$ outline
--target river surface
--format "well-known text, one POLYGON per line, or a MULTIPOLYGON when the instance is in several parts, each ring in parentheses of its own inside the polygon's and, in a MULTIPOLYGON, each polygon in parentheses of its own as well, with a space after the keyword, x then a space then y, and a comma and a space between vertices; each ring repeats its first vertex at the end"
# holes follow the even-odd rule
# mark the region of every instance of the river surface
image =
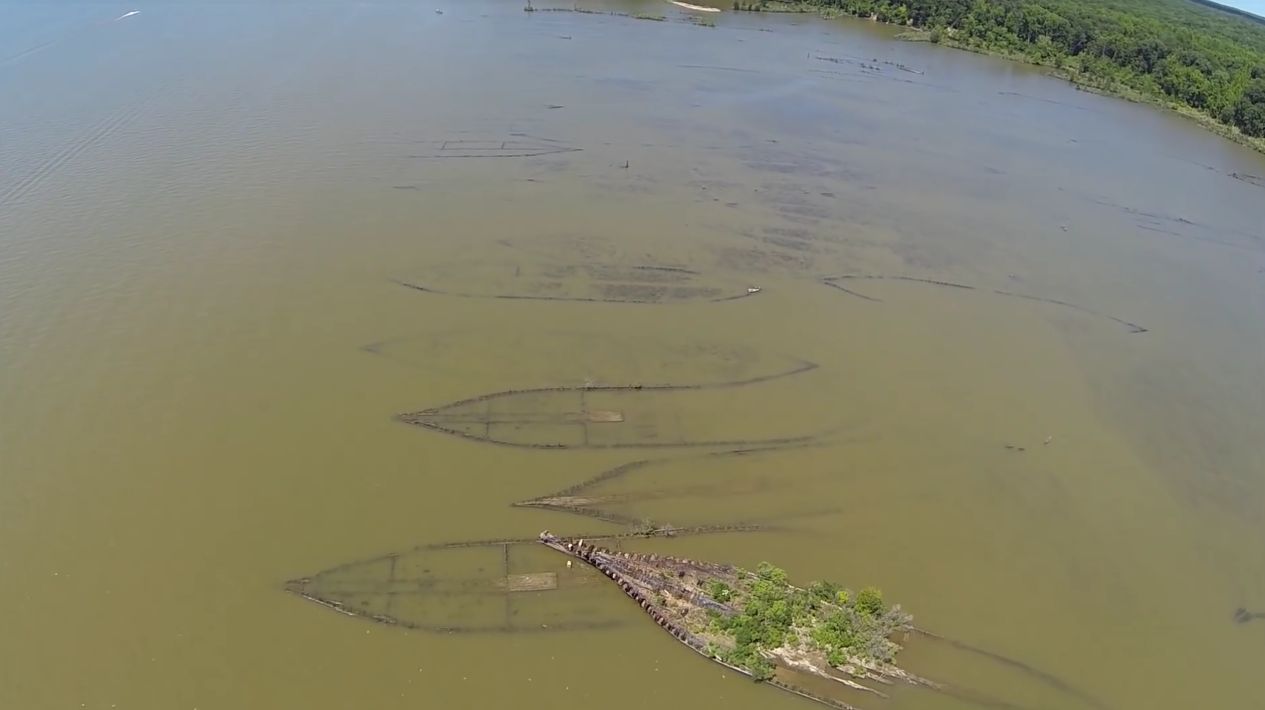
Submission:
MULTIPOLYGON (((0 36, 0 708, 80 708, 797 708, 804 702, 732 677, 658 632, 614 587, 594 587, 575 607, 624 624, 570 632, 436 633, 341 616, 285 591, 286 580, 418 545, 486 538, 620 531, 613 523, 509 504, 551 494, 631 461, 651 461, 611 492, 626 517, 682 526, 762 521, 768 530, 636 542, 635 548, 747 565, 770 559, 799 579, 879 586, 928 629, 1024 663, 1075 688, 1074 694, 1003 664, 968 662, 944 645, 910 642, 908 666, 1038 708, 1265 707, 1265 618, 1235 624, 1234 611, 1265 612, 1265 181, 1265 159, 1162 111, 1082 92, 1022 65, 893 38, 893 31, 859 21, 722 13, 706 28, 664 2, 616 2, 585 7, 667 16, 664 22, 573 12, 525 13, 517 2, 435 0, 428 3, 0 3, 0 36), (561 395, 473 411, 458 437, 394 418, 493 392, 587 385, 704 385, 689 390, 613 390, 587 407, 628 416, 576 426, 561 395), (771 442, 782 447, 746 458, 726 451, 771 442)), ((865 708, 974 708, 950 695, 895 689, 891 699, 851 698, 865 708)), ((560 570, 563 561, 542 554, 523 572, 560 570)))

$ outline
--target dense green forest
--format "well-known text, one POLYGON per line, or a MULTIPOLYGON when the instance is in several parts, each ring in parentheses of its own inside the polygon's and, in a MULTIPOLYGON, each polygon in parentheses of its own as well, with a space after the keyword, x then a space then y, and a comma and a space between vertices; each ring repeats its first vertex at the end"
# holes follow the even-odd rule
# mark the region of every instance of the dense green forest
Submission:
MULTIPOLYGON (((1003 53, 1053 67, 1072 81, 1102 90, 1127 93, 1131 91, 1187 108, 1252 137, 1265 137, 1265 25, 1245 15, 1186 0, 800 0, 794 5, 914 27, 925 31, 927 39, 981 51, 1003 53)), ((735 8, 752 9, 746 2, 735 2, 735 8)), ((757 0, 756 9, 765 4, 764 0, 757 0)))

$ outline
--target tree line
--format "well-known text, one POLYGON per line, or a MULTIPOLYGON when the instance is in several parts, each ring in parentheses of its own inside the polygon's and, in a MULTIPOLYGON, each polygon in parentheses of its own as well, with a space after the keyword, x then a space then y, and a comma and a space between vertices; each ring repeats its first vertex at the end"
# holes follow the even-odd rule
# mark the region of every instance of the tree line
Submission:
POLYGON ((1184 105, 1253 137, 1265 137, 1265 25, 1246 16, 1185 0, 799 0, 804 4, 827 10, 927 30, 932 41, 944 41, 974 49, 1020 55, 1038 63, 1054 66, 1077 82, 1110 91, 1122 86, 1184 105))

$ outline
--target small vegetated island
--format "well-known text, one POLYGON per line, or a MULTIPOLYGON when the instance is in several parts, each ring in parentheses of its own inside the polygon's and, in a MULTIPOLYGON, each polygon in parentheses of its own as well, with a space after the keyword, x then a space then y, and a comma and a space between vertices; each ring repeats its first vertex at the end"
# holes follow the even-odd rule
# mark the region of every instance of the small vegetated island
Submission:
POLYGON ((877 587, 866 587, 855 593, 832 582, 813 582, 806 590, 789 585, 785 570, 763 562, 754 573, 742 571, 734 586, 716 579, 706 583, 707 598, 727 608, 708 608, 703 616, 685 617, 696 633, 710 642, 704 650, 710 655, 747 671, 759 681, 774 677, 774 660, 801 669, 827 668, 847 675, 838 679, 851 685, 875 676, 908 677, 893 664, 900 647, 891 637, 908 629, 913 618, 897 605, 888 607, 877 587))
POLYGON ((548 546, 593 566, 623 589, 652 619, 681 642, 713 660, 749 676, 834 707, 852 707, 845 702, 796 685, 788 672, 839 682, 840 686, 882 695, 878 687, 900 682, 937 689, 944 686, 901 669, 894 660, 901 647, 895 640, 902 632, 912 631, 912 617, 897 606, 887 606, 879 589, 867 587, 855 593, 829 582, 815 582, 804 588, 791 585, 785 571, 764 562, 754 572, 732 566, 666 556, 621 552, 543 532, 539 539, 548 546))
POLYGON ((819 12, 826 15, 850 15, 913 28, 907 39, 922 39, 981 52, 999 54, 1054 68, 1056 74, 1085 87, 1169 106, 1226 136, 1265 152, 1265 19, 1206 0, 790 0, 735 0, 733 9, 819 12))

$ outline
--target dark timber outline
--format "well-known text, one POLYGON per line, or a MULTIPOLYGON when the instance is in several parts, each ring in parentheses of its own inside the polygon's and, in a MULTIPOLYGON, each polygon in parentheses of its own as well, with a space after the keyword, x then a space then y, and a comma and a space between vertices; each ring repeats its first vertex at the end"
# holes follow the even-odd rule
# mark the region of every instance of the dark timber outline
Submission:
POLYGON ((841 285, 838 281, 853 280, 884 280, 912 282, 957 289, 986 292, 1001 296, 1020 299, 1064 307, 1097 317, 1108 319, 1127 328, 1131 334, 1147 333, 1149 329, 1130 321, 1086 307, 1060 300, 999 289, 991 289, 941 280, 899 275, 879 275, 848 274, 821 278, 820 283, 853 296, 872 302, 882 302, 882 299, 864 294, 841 285))
MULTIPOLYGON (((738 300, 760 294, 762 289, 753 290, 749 288, 740 293, 703 299, 685 298, 674 300, 659 300, 628 298, 608 298, 577 296, 562 296, 528 295, 501 293, 482 294, 438 289, 407 281, 396 279, 389 279, 393 283, 418 292, 462 298, 510 300, 566 302, 617 304, 660 305, 682 304, 691 302, 716 303, 738 300)), ((638 266, 636 268, 656 268, 638 266)))
POLYGON ((687 391, 733 388, 767 382, 808 372, 817 368, 818 364, 800 360, 798 365, 785 371, 738 380, 714 383, 684 384, 573 385, 503 390, 456 401, 434 408, 397 415, 396 419, 404 423, 463 439, 507 447, 553 450, 578 449, 657 448, 746 447, 756 448, 802 444, 813 440, 817 435, 808 435, 752 440, 691 441, 669 442, 637 442, 608 444, 520 443, 497 440, 447 428, 429 419, 447 410, 500 398, 522 395, 574 392, 583 395, 588 392, 687 391))
MULTIPOLYGON (((635 526, 645 524, 642 519, 605 510, 594 505, 571 505, 558 502, 562 499, 580 496, 591 487, 625 477, 638 471, 652 466, 683 460, 678 457, 657 457, 637 460, 612 467, 588 479, 555 492, 512 503, 511 507, 534 508, 583 516, 618 525, 635 526)), ((754 455, 808 447, 816 444, 811 440, 788 445, 746 448, 706 453, 697 458, 714 459, 754 455)))
MULTIPOLYGON (((514 546, 539 544, 539 537, 530 537, 456 541, 416 546, 404 551, 342 563, 312 575, 288 580, 283 584, 286 591, 346 616, 365 619, 380 624, 414 630, 445 634, 520 633, 559 632, 607 629, 622 626, 625 622, 612 620, 555 623, 539 627, 515 626, 511 620, 512 608, 511 592, 507 592, 505 623, 497 625, 426 624, 400 619, 390 614, 395 592, 375 592, 385 596, 384 612, 373 612, 358 608, 349 603, 324 597, 318 593, 307 589, 308 585, 322 575, 339 572, 355 567, 385 561, 388 565, 388 579, 394 579, 396 564, 400 557, 421 552, 476 548, 499 548, 503 550, 502 567, 508 569, 509 549, 514 546)), ((627 539, 760 532, 775 529, 768 526, 754 523, 723 524, 679 527, 666 526, 652 529, 621 533, 602 533, 578 536, 588 540, 605 540, 617 542, 627 539)))

